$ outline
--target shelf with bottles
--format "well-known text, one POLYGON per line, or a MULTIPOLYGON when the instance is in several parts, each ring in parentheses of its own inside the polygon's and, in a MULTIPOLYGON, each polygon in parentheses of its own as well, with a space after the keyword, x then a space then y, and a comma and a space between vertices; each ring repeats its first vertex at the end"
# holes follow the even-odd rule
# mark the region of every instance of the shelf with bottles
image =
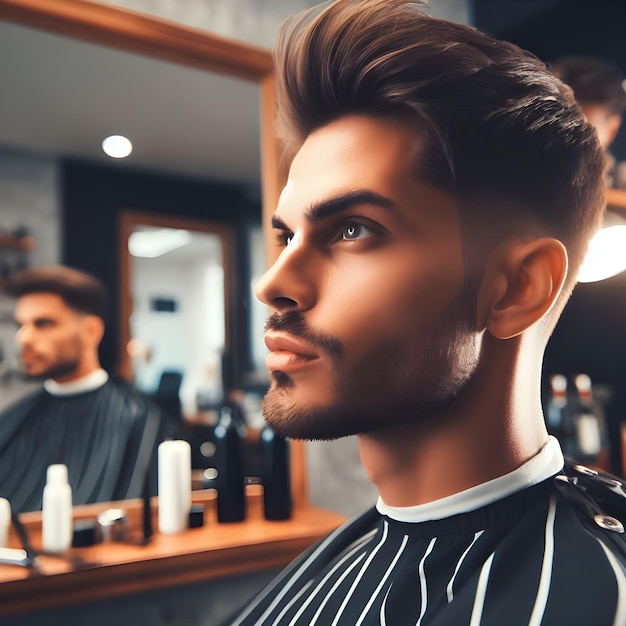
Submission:
POLYGON ((11 250, 32 251, 36 246, 36 240, 30 236, 17 236, 0 234, 0 249, 7 250, 11 250))
POLYGON ((12 231, 0 227, 0 289, 6 284, 6 280, 15 272, 28 267, 29 263, 29 255, 36 246, 36 239, 30 235, 25 227, 21 226, 12 231))

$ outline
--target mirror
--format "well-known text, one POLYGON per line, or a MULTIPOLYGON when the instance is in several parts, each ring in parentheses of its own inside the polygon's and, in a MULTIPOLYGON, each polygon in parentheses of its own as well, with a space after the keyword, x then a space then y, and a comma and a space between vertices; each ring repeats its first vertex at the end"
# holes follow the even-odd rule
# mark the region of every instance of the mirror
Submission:
MULTIPOLYGON (((261 197, 264 225, 268 223, 279 194, 278 165, 278 149, 273 132, 274 105, 271 54, 267 51, 223 39, 210 34, 114 7, 80 0, 66 0, 52 3, 47 0, 0 0, 0 22, 21 28, 42 30, 45 34, 105 47, 117 53, 132 52, 134 57, 164 62, 180 75, 190 70, 207 76, 248 82, 258 90, 259 99, 255 123, 260 119, 261 197)), ((115 259, 101 259, 102 255, 93 250, 93 261, 103 273, 116 274, 112 281, 117 286, 114 303, 121 312, 121 318, 111 323, 112 331, 116 334, 118 355, 117 372, 127 376, 131 373, 131 364, 125 349, 130 339, 130 313, 125 265, 128 255, 120 255, 117 270, 115 259)), ((105 215, 95 220, 92 211, 99 198, 91 197, 86 209, 83 196, 75 194, 74 201, 77 208, 71 218, 67 217, 61 237, 66 241, 85 238, 89 232, 95 231, 94 241, 102 231, 119 233, 118 216, 105 215)), ((26 72, 29 79, 22 84, 22 107, 33 110, 39 123, 37 135, 51 134, 57 124, 35 107, 47 101, 47 96, 36 97, 25 91, 38 85, 38 79, 26 72)), ((293 446, 293 487, 296 502, 306 498, 304 451, 299 443, 293 446)), ((8 50, 8 37, 0 40, 0 51, 9 64, 17 58, 26 64, 30 53, 26 40, 22 37, 19 52, 8 50)), ((77 126, 83 112, 89 110, 94 103, 89 90, 85 88, 72 111, 77 126)), ((210 145, 205 141, 203 148, 223 161, 231 155, 228 143, 210 145)), ((83 178, 85 187, 94 188, 92 173, 86 169, 75 168, 75 178, 83 178)), ((48 76, 53 96, 57 96, 64 90, 58 76, 48 76)), ((180 114, 184 128, 184 112, 177 109, 169 117, 161 117, 161 126, 175 123, 174 113, 180 114)), ((69 69, 78 72, 86 58, 78 55, 69 69)), ((125 185, 102 185, 107 194, 116 192, 125 185)), ((224 202, 223 214, 235 210, 235 203, 224 202)), ((126 202, 125 210, 136 210, 134 203, 119 198, 119 203, 126 202)), ((233 108, 246 98, 240 97, 227 100, 233 108)), ((153 135, 158 134, 159 124, 153 122, 149 125, 153 135)), ((207 110, 207 120, 220 124, 219 120, 207 110)), ((217 96, 224 89, 223 82, 212 93, 217 96)), ((179 214, 179 206, 172 204, 171 215, 179 214)), ((64 200, 64 209, 73 202, 67 196, 64 200)), ((66 254, 60 258, 68 264, 72 257, 66 254)), ((194 94, 188 94, 187 103, 192 106, 194 94)), ((145 109, 139 113, 148 119, 150 111, 145 109)), ((202 106, 209 106, 209 101, 200 97, 202 106)), ((228 323, 225 330, 225 342, 229 340, 228 323)), ((160 151, 152 146, 151 152, 158 157, 160 151)), ((82 156, 77 153, 68 155, 72 158, 82 156)), ((136 110, 131 106, 119 110, 136 110)), ((159 73, 164 83, 166 74, 159 73)))
POLYGON ((132 305, 129 317, 129 341, 126 352, 130 360, 133 381, 142 392, 170 400, 169 408, 175 419, 197 420, 199 411, 222 402, 222 358, 227 346, 228 289, 231 282, 226 253, 232 241, 230 229, 223 225, 175 218, 124 213, 121 220, 122 238, 128 249, 128 283, 132 305))

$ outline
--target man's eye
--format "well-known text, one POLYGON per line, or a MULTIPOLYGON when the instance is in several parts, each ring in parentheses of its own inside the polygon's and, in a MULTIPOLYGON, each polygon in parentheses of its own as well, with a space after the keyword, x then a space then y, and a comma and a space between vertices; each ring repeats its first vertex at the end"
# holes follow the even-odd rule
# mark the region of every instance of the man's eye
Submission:
POLYGON ((294 238, 294 234, 289 231, 279 231, 276 235, 277 242, 279 246, 284 247, 288 246, 294 238))
POLYGON ((355 240, 362 239, 368 237, 373 234, 373 231, 364 225, 356 222, 348 222, 344 227, 342 231, 342 240, 355 240))
POLYGON ((53 326, 53 322, 50 320, 37 320, 34 324, 36 328, 47 328, 53 326))

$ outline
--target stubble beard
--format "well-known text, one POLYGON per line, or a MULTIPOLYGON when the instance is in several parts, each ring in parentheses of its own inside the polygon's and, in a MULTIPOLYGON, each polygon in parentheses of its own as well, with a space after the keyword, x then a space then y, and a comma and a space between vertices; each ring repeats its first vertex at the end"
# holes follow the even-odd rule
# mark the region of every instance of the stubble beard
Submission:
POLYGON ((263 401, 263 414, 268 425, 282 437, 309 440, 330 440, 353 435, 369 433, 378 429, 432 420, 459 397, 475 373, 478 363, 478 342, 469 316, 460 313, 465 307, 451 307, 451 313, 413 334, 396 337, 377 347, 351 366, 349 372, 342 369, 339 353, 326 355, 333 365, 332 394, 322 394, 332 399, 329 405, 304 405, 293 402, 290 391, 295 382, 281 372, 274 372, 271 387, 263 401))
POLYGON ((45 368, 38 372, 33 374, 29 372, 27 368, 22 368, 24 375, 29 378, 35 380, 39 380, 52 379, 57 380, 66 378, 72 375, 79 369, 81 361, 80 359, 81 347, 80 339, 77 337, 68 342, 70 349, 57 356, 53 362, 45 368))

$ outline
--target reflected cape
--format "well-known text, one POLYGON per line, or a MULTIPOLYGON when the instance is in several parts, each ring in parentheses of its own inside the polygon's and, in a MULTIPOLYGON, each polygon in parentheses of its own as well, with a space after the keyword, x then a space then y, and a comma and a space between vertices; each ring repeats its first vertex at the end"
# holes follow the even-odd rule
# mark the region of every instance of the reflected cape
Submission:
POLYGON ((97 389, 71 395, 57 396, 42 390, 24 399, 0 415, 0 496, 8 499, 14 512, 40 510, 47 467, 55 463, 67 464, 74 505, 140 497, 146 477, 153 486, 156 480, 150 476, 156 468, 156 447, 162 438, 160 413, 140 393, 127 383, 117 380, 109 380, 97 389))

